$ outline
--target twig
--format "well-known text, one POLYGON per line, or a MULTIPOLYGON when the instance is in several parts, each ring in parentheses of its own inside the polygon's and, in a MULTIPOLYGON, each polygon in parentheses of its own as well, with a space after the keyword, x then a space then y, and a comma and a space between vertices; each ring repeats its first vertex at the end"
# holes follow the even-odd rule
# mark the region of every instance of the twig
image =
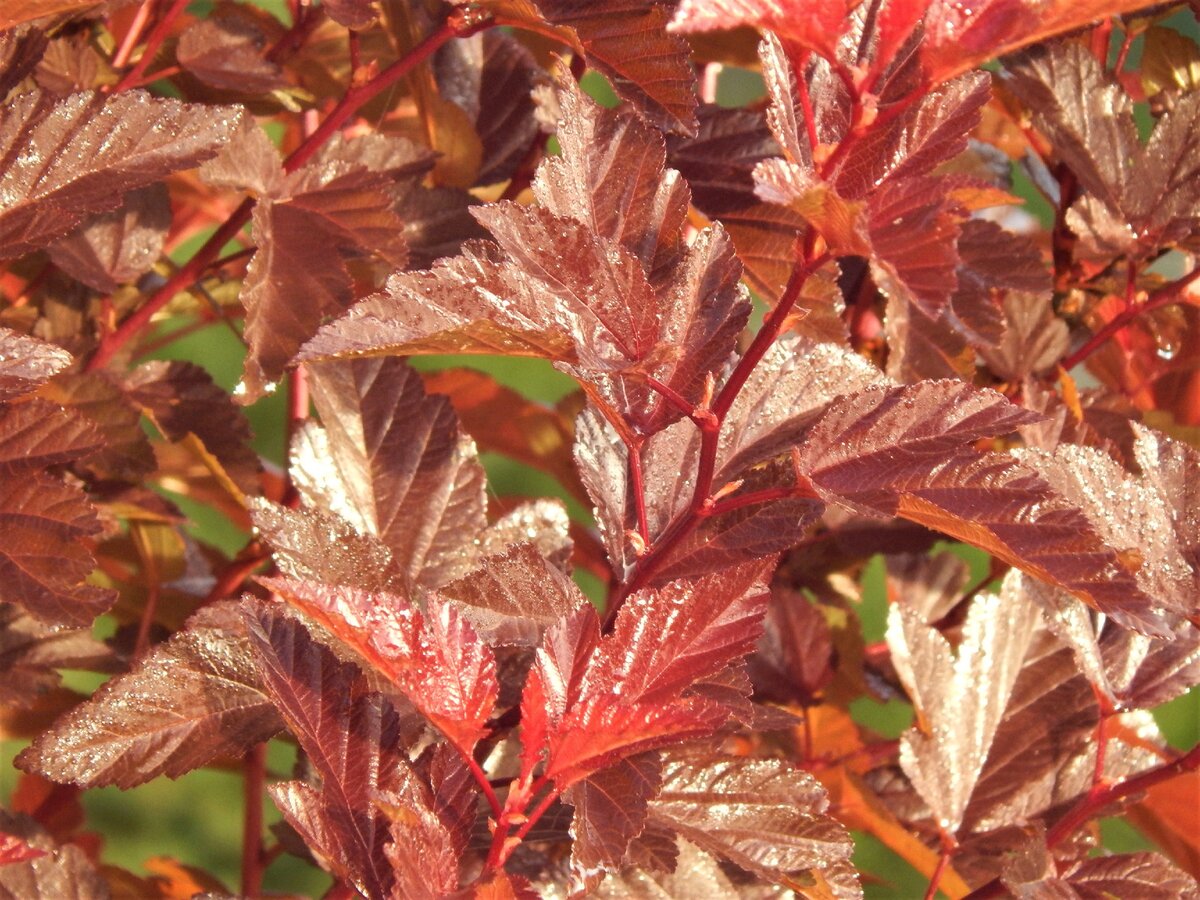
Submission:
MULTIPOLYGON (((359 108, 402 78, 449 40, 473 33, 488 26, 490 20, 475 20, 455 12, 436 30, 369 82, 350 90, 321 124, 285 161, 284 170, 291 173, 309 160, 317 151, 359 108)), ((105 336, 87 364, 88 371, 103 368, 126 342, 141 331, 175 294, 191 285, 217 257, 224 245, 241 231, 250 218, 255 200, 246 198, 200 249, 140 307, 123 321, 119 327, 105 336)))
POLYGON ((156 4, 157 0, 143 0, 136 13, 121 43, 112 59, 111 64, 114 69, 120 70, 126 66, 149 18, 151 10, 156 4))
MULTIPOLYGON (((1172 761, 1153 768, 1114 784, 1090 792, 1070 810, 1047 832, 1046 841, 1047 847, 1053 848, 1068 838, 1080 827, 1110 805, 1126 797, 1140 792, 1200 767, 1200 743, 1187 753, 1172 761)), ((964 900, 982 900, 1003 895, 1005 888, 998 877, 972 892, 964 900)))
POLYGON ((127 89, 140 82, 143 74, 156 55, 159 48, 169 33, 176 19, 187 7, 189 0, 175 0, 159 20, 151 31, 139 59, 120 80, 113 90, 119 92, 127 89))
POLYGON ((263 871, 262 837, 263 827, 263 795, 265 786, 266 746, 265 742, 256 745, 246 753, 243 765, 244 787, 244 811, 242 857, 241 893, 244 897, 253 898, 260 894, 263 871))
MULTIPOLYGON (((797 240, 796 262, 787 285, 776 306, 766 316, 758 332, 709 408, 703 404, 690 410, 689 417, 701 432, 701 441, 694 491, 688 508, 674 520, 639 560, 631 576, 615 596, 606 613, 605 628, 611 629, 619 610, 627 598, 648 583, 669 557, 671 551, 714 510, 713 486, 720 431, 724 419, 750 375, 781 332, 809 276, 829 259, 828 253, 815 254, 816 233, 809 231, 803 240, 797 240)), ((682 412, 690 407, 687 401, 657 379, 649 379, 650 385, 682 412)))
POLYGON ((1187 275, 1150 293, 1143 302, 1130 305, 1098 331, 1081 347, 1062 361, 1061 366, 1065 371, 1069 371, 1092 355, 1097 349, 1143 314, 1177 303, 1186 289, 1200 277, 1200 265, 1187 275))

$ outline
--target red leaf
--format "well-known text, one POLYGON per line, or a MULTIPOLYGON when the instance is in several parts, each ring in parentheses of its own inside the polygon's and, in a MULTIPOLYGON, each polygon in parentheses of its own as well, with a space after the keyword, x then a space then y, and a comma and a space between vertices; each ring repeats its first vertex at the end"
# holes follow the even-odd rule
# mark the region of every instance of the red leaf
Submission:
POLYGON ((591 891, 608 872, 619 868, 628 846, 644 829, 650 799, 657 793, 661 780, 661 763, 657 754, 651 753, 624 760, 575 784, 565 792, 563 800, 576 808, 572 823, 571 892, 591 891))
POLYGON ((333 144, 308 166, 286 176, 272 196, 260 198, 253 211, 253 236, 258 248, 248 268, 241 297, 246 310, 245 336, 250 348, 240 396, 246 403, 269 391, 301 344, 311 338, 324 318, 345 312, 355 298, 347 260, 373 255, 394 269, 407 263, 408 249, 391 190, 398 177, 417 179, 428 167, 429 157, 423 150, 407 142, 375 136, 363 147, 333 144))
POLYGON ((6 401, 34 389, 71 364, 71 355, 61 348, 0 326, 0 401, 6 401))
POLYGON ((469 244, 462 256, 440 263, 431 271, 392 276, 385 290, 355 307, 348 316, 325 327, 300 355, 304 359, 367 354, 451 352, 541 356, 558 362, 588 384, 592 398, 640 428, 653 433, 681 414, 645 385, 651 374, 687 397, 699 399, 706 374, 724 364, 749 313, 748 300, 737 282, 741 272, 728 239, 719 228, 709 229, 687 247, 680 240, 688 193, 678 179, 663 172, 665 153, 661 137, 631 116, 601 109, 570 87, 559 92, 565 118, 558 132, 564 155, 544 160, 533 187, 541 206, 525 207, 508 202, 476 207, 473 214, 491 231, 501 247, 469 244))
POLYGON ((266 581, 274 591, 361 656, 377 672, 390 681, 464 754, 470 754, 476 742, 489 731, 484 724, 490 716, 498 695, 495 654, 477 636, 456 605, 430 597, 424 614, 396 595, 280 579, 266 581))
POLYGON ((117 210, 94 216, 74 233, 51 244, 48 249, 54 263, 76 278, 102 293, 113 293, 121 284, 133 281, 150 269, 160 256, 171 221, 171 211, 168 192, 162 183, 131 191, 117 210))
POLYGON ((384 851, 388 833, 387 821, 372 808, 378 794, 396 789, 406 771, 399 718, 381 694, 360 694, 356 689, 358 674, 350 665, 339 662, 332 652, 313 641, 301 624, 267 607, 247 610, 248 634, 265 688, 322 781, 319 790, 301 782, 288 782, 271 788, 273 796, 284 815, 312 847, 326 867, 373 899, 390 896, 392 873, 384 851))
POLYGON ((224 471, 242 492, 253 495, 258 492, 260 465, 257 455, 250 446, 251 433, 249 424, 241 410, 232 402, 228 393, 213 382, 212 377, 200 366, 182 361, 144 363, 126 378, 127 392, 168 440, 178 442, 191 434, 197 437, 208 452, 218 460, 224 471))
POLYGON ((104 446, 98 430, 89 419, 52 403, 33 397, 18 403, 0 405, 0 471, 11 473, 34 470, 68 463, 80 458, 85 458, 104 446))
POLYGON ((106 670, 112 667, 114 660, 112 651, 93 637, 88 629, 65 629, 45 625, 10 604, 0 604, 0 706, 16 709, 34 707, 40 699, 61 683, 56 668, 106 670))
POLYGON ((479 184, 491 184, 508 179, 524 160, 532 143, 540 134, 531 93, 540 76, 536 62, 532 54, 512 36, 496 30, 489 31, 444 45, 435 59, 434 69, 441 97, 458 105, 471 118, 483 150, 483 158, 477 180, 479 184))
POLYGON ((47 851, 32 847, 22 839, 14 835, 0 833, 0 867, 14 863, 19 863, 34 860, 47 855, 47 851))
POLYGON ((849 859, 854 845, 845 829, 825 813, 829 803, 824 789, 815 779, 779 760, 694 754, 667 758, 660 792, 650 804, 651 821, 767 880, 785 883, 806 870, 828 868, 849 859))
POLYGON ((894 489, 888 484, 972 462, 979 457, 970 445, 980 438, 1004 434, 1035 419, 1035 415, 1016 406, 998 394, 951 380, 894 388, 872 387, 830 404, 805 436, 797 463, 819 489, 840 499, 880 509, 894 508, 894 489))
POLYGON ((59 845, 29 817, 0 810, 0 840, 18 840, 24 844, 23 861, 15 859, 0 865, 0 895, 25 900, 60 900, 67 897, 91 900, 111 896, 108 887, 81 847, 71 844, 59 845))
POLYGON ((288 87, 281 68, 263 54, 267 37, 251 18, 218 8, 212 16, 195 22, 181 32, 176 49, 176 59, 183 68, 207 85, 243 95, 259 95, 288 87))
POLYGON ((803 0, 682 0, 670 25, 671 30, 688 33, 748 26, 776 32, 781 39, 813 50, 829 59, 835 58, 838 39, 847 25, 846 19, 852 5, 843 0, 817 4, 808 3, 803 0))
POLYGON ((509 547, 502 553, 484 557, 469 574, 440 588, 439 595, 458 601, 465 616, 490 645, 510 645, 535 646, 540 643, 543 630, 588 603, 569 576, 546 560, 531 543, 519 543, 509 547))
POLYGON ((692 582, 681 581, 633 595, 621 608, 612 634, 598 641, 596 615, 586 608, 547 633, 530 676, 522 709, 534 725, 523 736, 523 770, 526 778, 541 753, 537 746, 546 735, 546 773, 562 790, 622 758, 713 731, 727 719, 730 711, 720 703, 688 692, 691 687, 744 656, 758 639, 767 596, 760 583, 767 566, 762 563, 734 567, 692 582))

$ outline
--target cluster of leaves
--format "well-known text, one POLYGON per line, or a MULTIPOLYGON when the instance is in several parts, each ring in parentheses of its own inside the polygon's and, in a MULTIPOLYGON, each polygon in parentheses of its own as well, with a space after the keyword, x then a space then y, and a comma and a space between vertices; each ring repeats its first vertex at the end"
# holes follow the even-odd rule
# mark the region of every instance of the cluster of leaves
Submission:
POLYGON ((271 860, 295 854, 332 875, 331 897, 862 897, 853 830, 877 838, 948 896, 1197 896, 1200 849, 1185 806, 1199 789, 1200 748, 1171 748, 1148 712, 1200 683, 1200 143, 1200 31, 1189 9, 1132 0, 771 0, 335 0, 281 4, 280 17, 248 4, 58 0, 0 10, 0 289, 0 730, 29 742, 15 762, 24 775, 0 817, 0 890, 16 897, 228 896, 214 877, 167 860, 148 878, 108 865, 78 812, 82 789, 133 786, 241 759, 247 794, 241 895, 258 896, 271 860), (532 356, 571 376, 579 387, 550 408, 472 368, 418 369, 407 357, 532 356), (198 328, 232 333, 246 348, 240 383, 227 393, 203 364, 152 358, 198 328), (570 517, 563 502, 490 492, 484 453, 504 455, 546 476, 595 518, 570 517), (281 469, 254 452, 246 408, 278 391, 288 401, 271 422, 288 446, 281 469), (886 640, 868 644, 861 623, 864 566, 883 555, 888 598, 886 640), (1141 827, 1162 852, 1097 853, 1098 817, 1120 813, 1141 827), (863 698, 906 699, 913 725, 891 741, 852 711, 863 698), (741 107, 718 106, 713 87, 727 69, 760 73, 766 95, 741 107), (247 537, 230 557, 189 526, 198 503, 247 537), (112 676, 88 696, 59 680, 68 668, 112 676), (989 570, 975 579, 944 539, 983 550, 989 570), (1052 212, 1040 223, 1012 191, 1018 175, 1052 212), (267 741, 296 754, 291 775, 266 771, 267 741), (589 69, 619 103, 602 107, 578 82, 589 69), (265 791, 284 818, 266 838, 260 802, 265 791), (589 600, 571 573, 600 585, 589 600))

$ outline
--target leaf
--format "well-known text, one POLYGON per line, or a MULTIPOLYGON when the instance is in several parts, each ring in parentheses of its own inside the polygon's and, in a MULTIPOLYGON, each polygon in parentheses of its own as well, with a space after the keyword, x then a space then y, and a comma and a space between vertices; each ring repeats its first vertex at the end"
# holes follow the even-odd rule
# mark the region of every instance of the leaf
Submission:
POLYGON ((568 616, 587 602, 570 577, 547 561, 531 543, 519 543, 506 548, 502 553, 483 557, 476 568, 463 577, 440 588, 439 595, 458 601, 464 614, 489 645, 537 646, 545 628, 568 616))
POLYGON ((721 478, 734 478, 751 465, 786 452, 800 441, 828 404, 840 396, 870 389, 883 390, 888 381, 876 367, 859 355, 837 345, 785 337, 773 346, 750 375, 726 416, 719 449, 721 478))
POLYGON ((905 732, 901 742, 900 764, 936 817, 939 826, 951 835, 958 831, 1026 655, 1038 617, 1038 609, 1019 589, 1019 576, 1009 576, 999 594, 978 595, 971 603, 956 657, 947 641, 935 630, 925 625, 917 614, 898 604, 890 608, 887 638, 894 665, 918 712, 920 726, 905 732))
POLYGON ((1140 147, 1132 116, 1132 101, 1116 83, 1108 79, 1102 67, 1083 44, 1071 43, 1030 50, 1007 66, 1010 88, 1032 110, 1035 126, 1049 138, 1058 157, 1068 165, 1085 189, 1114 209, 1119 209, 1131 172, 1128 165, 1139 153, 1140 147), (1104 115, 1095 115, 1097 107, 1106 111, 1104 115))
POLYGON ((46 851, 34 848, 20 838, 10 834, 0 834, 0 866, 30 861, 46 855, 46 851))
POLYGON ((1178 869, 1158 853, 1132 853, 1085 860, 1068 874, 1065 880, 1082 898, 1118 896, 1131 896, 1137 894, 1194 898, 1200 895, 1195 879, 1178 869))
POLYGON ((103 439, 104 445, 101 449, 75 461, 74 469, 88 473, 97 480, 115 479, 139 482, 154 471, 156 466, 153 450, 141 425, 140 411, 115 379, 102 372, 89 373, 64 372, 40 389, 39 395, 46 400, 59 404, 79 417, 92 423, 103 439))
POLYGON ((1044 610, 1047 627, 1072 649, 1079 667, 1098 696, 1105 696, 1115 709, 1146 709, 1168 701, 1200 682, 1200 646, 1188 637, 1190 628, 1186 625, 1176 631, 1172 640, 1155 640, 1124 628, 1107 626, 1078 599, 1034 582, 1025 582, 1024 589, 1044 610))
POLYGON ((1147 146, 1140 146, 1133 114, 1133 100, 1105 72, 1091 54, 1081 45, 1065 45, 1052 49, 1028 52, 1012 67, 1011 88, 1034 112, 1034 123, 1050 139, 1056 153, 1091 196, 1082 198, 1069 209, 1070 224, 1084 240, 1084 251, 1089 254, 1122 253, 1155 254, 1161 246, 1183 240, 1194 229, 1196 200, 1200 195, 1200 155, 1189 138, 1200 118, 1200 102, 1193 95, 1183 98, 1158 120, 1147 146), (1081 101, 1080 89, 1089 97, 1099 96, 1109 114, 1096 117, 1089 102, 1081 101))
MULTIPOLYGON (((1200 578, 1200 522, 1194 508, 1196 478, 1200 477, 1200 454, 1183 444, 1161 436, 1144 426, 1134 425, 1134 457, 1143 477, 1129 476, 1113 459, 1101 451, 1072 444, 1060 444, 1053 454, 1032 450, 1020 451, 1018 457, 1037 468, 1061 496, 1083 511, 1084 516, 1109 547, 1128 558, 1141 592, 1153 599, 1153 611, 1163 618, 1193 615, 1197 608, 1195 600, 1200 578)), ((1116 610, 1111 614, 1128 627, 1137 627, 1116 610)))
POLYGON ((941 186, 936 178, 916 177, 886 183, 873 193, 867 227, 870 236, 872 277, 885 296, 895 296, 903 291, 927 316, 936 317, 949 303, 956 285, 956 272, 959 261, 956 245, 960 232, 961 212, 939 195, 941 186))
POLYGON ((829 626, 819 606, 811 602, 799 591, 774 589, 764 625, 764 634, 749 662, 751 676, 761 697, 783 703, 800 702, 807 706, 815 703, 818 693, 833 677, 833 648, 829 626))
POLYGON ((851 6, 844 0, 816 5, 799 0, 695 0, 684 0, 677 8, 670 25, 672 31, 691 33, 719 29, 729 29, 746 25, 774 32, 784 41, 792 42, 833 59, 838 39, 846 25, 846 18, 851 6))
POLYGON ((695 80, 691 70, 687 44, 681 39, 666 32, 667 12, 652 0, 606 0, 600 6, 588 0, 535 0, 538 9, 548 22, 573 29, 578 36, 588 63, 611 81, 615 90, 653 124, 666 131, 692 133, 695 127, 695 80))
POLYGON ((113 678, 34 741, 19 757, 19 766, 52 779, 92 787, 115 785, 127 789, 164 774, 175 778, 222 755, 235 755, 277 733, 283 727, 262 687, 237 605, 231 601, 217 603, 197 611, 183 630, 156 647, 127 674, 113 678))
POLYGON ((1170 630, 1136 582, 1131 559, 1106 546, 1079 508, 1057 495, 1049 483, 1033 470, 1002 454, 992 454, 961 466, 935 468, 929 476, 916 478, 898 494, 897 515, 976 546, 1034 576, 1062 588, 1129 625, 1147 633, 1166 636, 1170 630))
POLYGON ((243 493, 252 495, 259 492, 260 463, 250 444, 252 437, 248 421, 226 392, 212 381, 212 377, 200 366, 182 361, 151 361, 140 366, 126 378, 125 383, 130 398, 138 404, 160 432, 170 441, 182 441, 189 435, 195 435, 203 445, 220 463, 224 471, 243 493))
POLYGON ((105 669, 111 664, 112 653, 106 646, 92 637, 90 631, 83 629, 64 629, 47 626, 12 605, 4 604, 0 606, 0 705, 13 709, 34 707, 38 700, 61 683, 56 668, 87 669, 105 669))
POLYGON ((89 214, 117 207, 126 193, 150 184, 175 171, 189 168, 212 156, 231 136, 243 113, 238 108, 181 103, 175 100, 155 98, 142 91, 127 91, 100 99, 86 92, 59 99, 45 99, 36 92, 21 95, 8 105, 0 129, 0 153, 9 163, 0 175, 0 257, 9 258, 30 252, 70 231, 89 214))
POLYGON ((17 403, 0 405, 0 472, 11 473, 36 470, 85 458, 103 447, 103 440, 97 429, 88 418, 36 397, 32 397, 17 403))
POLYGON ((1006 433, 1033 419, 1033 415, 1012 404, 999 395, 951 380, 895 388, 871 387, 830 404, 806 434, 796 465, 825 496, 880 509, 890 508, 895 489, 886 486, 924 472, 941 471, 979 458, 970 444, 980 438, 1006 433))
POLYGON ((717 702, 688 692, 698 682, 719 672, 749 652, 760 633, 766 594, 759 584, 767 567, 759 563, 736 567, 689 582, 681 581, 635 594, 621 608, 612 634, 597 642, 596 616, 586 609, 547 632, 528 681, 522 706, 523 721, 534 724, 523 736, 523 771, 527 775, 538 756, 543 733, 546 743, 545 772, 562 790, 625 757, 711 732, 728 718, 729 710, 717 702))
POLYGON ((990 77, 986 72, 976 71, 935 87, 903 113, 884 126, 871 128, 837 170, 833 180, 839 193, 853 200, 864 196, 885 182, 927 176, 938 166, 967 150, 969 136, 979 127, 982 109, 990 98, 990 77))
POLYGON ((360 694, 354 689, 358 676, 351 665, 339 662, 332 652, 313 641, 300 623, 266 607, 246 610, 249 639, 267 693, 322 781, 319 790, 299 781, 286 782, 270 790, 289 823, 301 833, 325 867, 372 899, 389 896, 393 877, 383 849, 388 835, 387 821, 372 809, 377 795, 396 786, 405 765, 402 753, 399 719, 381 694, 360 694))
POLYGON ((133 281, 149 270, 161 255, 167 231, 171 223, 171 211, 167 190, 161 183, 130 191, 119 209, 94 216, 75 232, 51 244, 48 249, 52 261, 69 274, 101 293, 112 293, 122 284, 133 281))
POLYGON ((330 17, 338 23, 348 28, 359 30, 369 27, 378 19, 378 11, 375 7, 375 0, 327 0, 324 4, 330 17))
POLYGON ((492 184, 510 178, 526 157, 533 142, 540 133, 531 93, 541 76, 532 54, 512 36, 492 30, 444 45, 435 58, 434 69, 441 97, 459 106, 472 122, 482 148, 482 158, 476 180, 480 184, 492 184))
POLYGON ((392 567, 392 557, 387 547, 375 536, 361 532, 340 516, 312 508, 292 509, 255 497, 251 502, 250 513, 255 529, 274 549, 274 558, 282 573, 296 579, 317 581, 337 585, 348 585, 369 590, 385 589, 389 586, 386 574, 392 567))
POLYGON ((183 30, 176 46, 176 59, 184 69, 209 86, 251 96, 265 94, 288 86, 279 66, 264 55, 268 38, 249 17, 217 11, 213 16, 198 20, 183 30))
POLYGON ((348 316, 325 327, 300 355, 302 360, 350 355, 446 352, 541 356, 560 363, 587 384, 594 399, 628 418, 632 425, 653 432, 681 415, 645 385, 650 374, 686 396, 699 399, 706 373, 723 366, 750 311, 747 297, 737 283, 740 270, 727 237, 718 227, 704 232, 688 247, 679 240, 687 196, 679 180, 661 170, 665 154, 661 138, 632 117, 602 110, 570 88, 559 93, 566 117, 558 132, 564 155, 543 161, 533 187, 541 207, 524 207, 508 202, 476 207, 472 212, 499 242, 499 248, 471 243, 457 259, 440 261, 432 271, 394 275, 384 290, 355 307, 348 316), (605 162, 618 152, 624 164, 618 169, 605 162), (610 197, 605 189, 615 183, 621 189, 610 197))
POLYGON ((81 847, 71 844, 59 844, 29 816, 0 811, 0 833, 23 841, 27 848, 24 861, 13 861, 6 865, 0 865, 0 895, 23 900, 51 900, 68 897, 84 900, 106 900, 110 895, 106 884, 81 847))
POLYGON ((0 73, 0 100, 6 98, 10 91, 35 69, 45 53, 49 43, 46 33, 41 29, 34 27, 23 29, 0 25, 0 73))
POLYGON ((7 401, 34 390, 71 364, 71 355, 60 347, 0 326, 0 402, 7 401))
POLYGON ((938 82, 966 71, 987 60, 995 58, 1027 45, 1069 32, 1107 16, 1127 14, 1152 5, 1148 0, 1054 0, 1048 4, 1032 0, 987 0, 967 6, 952 0, 932 0, 925 18, 925 32, 921 50, 922 67, 932 82, 938 82))
POLYGON ((85 580, 95 567, 93 557, 82 541, 99 533, 101 526, 94 511, 81 490, 42 473, 26 473, 19 475, 0 474, 0 531, 5 535, 0 550, 0 580, 4 585, 4 600, 19 605, 42 622, 80 627, 90 625, 96 616, 108 609, 115 600, 115 592, 87 584, 85 580))
POLYGON ((1167 782, 1150 787, 1141 801, 1126 811, 1130 823, 1162 849, 1174 862, 1194 877, 1200 877, 1200 850, 1195 839, 1198 829, 1197 814, 1191 800, 1200 786, 1200 772, 1193 770, 1167 782))
POLYGON ((417 178, 428 168, 428 155, 409 142, 377 136, 332 145, 310 164, 284 177, 275 195, 260 198, 253 211, 253 238, 258 248, 248 267, 241 296, 247 314, 244 335, 250 347, 239 397, 244 403, 268 393, 302 343, 314 334, 324 317, 342 314, 355 299, 348 260, 372 255, 394 269, 407 264, 408 250, 391 189, 398 178, 417 178))
POLYGON ((665 763, 661 790, 650 804, 650 821, 670 829, 708 852, 728 860, 768 881, 788 883, 807 870, 823 869, 849 859, 854 845, 845 829, 826 814, 828 802, 824 788, 815 779, 780 760, 700 754, 670 756, 665 763))
POLYGON ((661 780, 661 763, 656 753, 649 753, 624 760, 574 785, 565 792, 563 800, 576 808, 570 831, 573 840, 570 865, 571 891, 575 893, 590 891, 602 880, 606 872, 619 868, 628 846, 644 829, 650 799, 658 792, 661 780))
POLYGON ((420 376, 399 359, 375 359, 333 363, 314 368, 311 378, 312 397, 323 425, 306 424, 292 452, 293 476, 306 503, 343 518, 362 533, 378 537, 393 556, 385 577, 407 587, 434 587, 465 573, 472 559, 467 550, 486 525, 485 477, 470 439, 460 431, 453 409, 445 398, 425 395, 420 376))
POLYGON ((669 869, 630 868, 607 878, 595 891, 595 896, 609 900, 681 900, 693 897, 734 897, 746 888, 733 882, 714 857, 685 840, 672 838, 669 833, 663 837, 663 849, 669 848, 673 860, 677 855, 678 863, 669 869))
POLYGON ((489 731, 485 724, 490 717, 498 695, 495 655, 475 632, 455 604, 430 596, 423 613, 395 595, 369 592, 346 586, 333 586, 273 578, 265 582, 286 601, 358 654, 371 668, 388 680, 463 753, 470 754, 476 742, 489 731))
POLYGON ((550 474, 561 486, 582 503, 590 502, 577 474, 572 458, 573 425, 561 402, 556 408, 550 408, 526 398, 519 391, 503 386, 488 374, 467 368, 455 368, 424 374, 425 389, 431 394, 443 394, 449 397, 465 431, 472 435, 482 452, 497 452, 550 474))

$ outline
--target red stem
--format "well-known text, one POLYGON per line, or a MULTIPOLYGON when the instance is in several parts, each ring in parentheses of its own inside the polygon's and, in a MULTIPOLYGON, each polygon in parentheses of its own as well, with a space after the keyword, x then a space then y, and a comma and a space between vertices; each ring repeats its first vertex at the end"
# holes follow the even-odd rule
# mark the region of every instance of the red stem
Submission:
POLYGON ((1069 371, 1087 359, 1098 349, 1142 314, 1179 302, 1180 296, 1186 288, 1200 277, 1200 265, 1189 274, 1150 293, 1142 303, 1134 303, 1130 305, 1091 337, 1084 345, 1064 359, 1061 364, 1064 370, 1069 371))
POLYGON ((650 540, 646 507, 643 469, 640 454, 640 447, 635 446, 631 443, 627 443, 627 453, 629 464, 629 474, 630 486, 633 493, 636 512, 638 534, 647 545, 650 540))
POLYGON ((931 876, 928 888, 925 894, 925 900, 934 900, 938 892, 938 886, 950 861, 951 854, 950 850, 944 848, 940 855, 936 866, 931 876))
POLYGON ((788 487, 782 486, 734 495, 716 502, 702 513, 707 516, 718 516, 745 507, 785 499, 805 497, 818 497, 809 484, 800 484, 788 487))
POLYGON ((244 779, 244 817, 242 859, 241 893, 244 897, 253 898, 260 894, 263 869, 262 838, 263 826, 263 796, 265 785, 266 757, 266 743, 259 743, 246 753, 243 767, 244 779))
POLYGON ((499 822, 503 814, 503 808, 488 777, 479 764, 471 754, 463 752, 462 756, 472 774, 486 798, 495 820, 499 822))
MULTIPOLYGON (((1200 767, 1200 743, 1187 753, 1170 762, 1145 771, 1140 774, 1096 790, 1090 791, 1048 831, 1046 839, 1047 847, 1052 849, 1072 835, 1078 828, 1097 815, 1105 808, 1123 798, 1145 790, 1200 767)), ((997 878, 969 894, 965 900, 981 900, 992 897, 1002 896, 1005 890, 1001 881, 997 878)))
MULTIPOLYGON (((369 82, 350 89, 317 129, 296 148, 284 163, 284 170, 291 173, 309 160, 319 149, 359 108, 402 78, 449 40, 476 32, 489 24, 487 20, 472 21, 457 13, 452 15, 436 30, 369 82)), ((176 293, 189 287, 216 258, 225 244, 237 235, 250 218, 255 200, 247 197, 190 260, 176 271, 147 301, 104 338, 85 366, 90 371, 103 368, 123 345, 142 330, 176 293)))
POLYGON ((152 7, 156 4, 156 0, 144 0, 134 17, 129 28, 111 62, 112 67, 118 70, 125 67, 147 23, 152 7))
MULTIPOLYGON (((646 585, 669 557, 671 551, 717 507, 711 499, 720 431, 725 416, 752 372, 781 332, 810 274, 821 267, 829 258, 828 252, 815 256, 816 234, 810 231, 803 241, 797 241, 796 263, 783 293, 774 309, 768 312, 757 334, 715 399, 710 409, 692 408, 689 415, 701 433, 701 444, 694 491, 688 509, 675 518, 638 562, 632 575, 615 597, 606 614, 606 628, 611 628, 618 612, 627 597, 646 585)), ((649 383, 681 411, 688 409, 687 401, 656 379, 649 383)))
POLYGON ((156 613, 160 592, 158 579, 148 579, 146 600, 139 623, 139 627, 135 645, 134 658, 139 659, 143 656, 149 645, 150 633, 156 613))
POLYGON ((176 18, 187 8, 189 0, 175 0, 150 32, 141 56, 138 61, 121 79, 113 90, 118 92, 127 89, 140 81, 143 74, 156 55, 158 50, 170 31, 176 18))

